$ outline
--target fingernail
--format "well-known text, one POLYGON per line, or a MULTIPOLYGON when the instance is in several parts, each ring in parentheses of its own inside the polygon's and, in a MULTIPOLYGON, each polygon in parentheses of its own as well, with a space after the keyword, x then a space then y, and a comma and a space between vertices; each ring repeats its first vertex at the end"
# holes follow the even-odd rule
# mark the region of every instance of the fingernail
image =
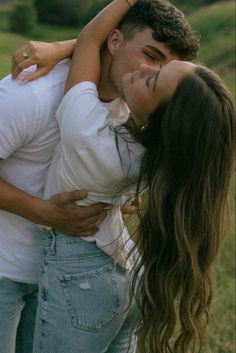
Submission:
POLYGON ((111 206, 106 206, 102 209, 106 211, 111 209, 113 207, 111 206))
POLYGON ((82 190, 81 192, 80 190, 81 197, 85 197, 87 194, 87 192, 82 190))

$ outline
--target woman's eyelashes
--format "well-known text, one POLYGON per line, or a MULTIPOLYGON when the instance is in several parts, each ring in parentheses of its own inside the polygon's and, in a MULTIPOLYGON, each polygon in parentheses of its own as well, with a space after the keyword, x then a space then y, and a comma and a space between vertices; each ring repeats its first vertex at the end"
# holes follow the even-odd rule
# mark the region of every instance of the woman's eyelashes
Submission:
POLYGON ((153 77, 153 75, 149 76, 146 80, 146 85, 149 89, 150 85, 150 82, 153 77))

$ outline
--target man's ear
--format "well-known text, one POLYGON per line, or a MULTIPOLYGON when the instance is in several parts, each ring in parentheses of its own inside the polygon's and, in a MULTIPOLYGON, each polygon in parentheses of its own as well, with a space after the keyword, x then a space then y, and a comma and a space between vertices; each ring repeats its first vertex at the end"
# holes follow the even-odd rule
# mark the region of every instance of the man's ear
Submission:
POLYGON ((117 54, 116 53, 118 49, 119 51, 119 48, 121 44, 124 40, 123 35, 118 29, 114 29, 110 34, 107 40, 107 48, 111 55, 117 54))

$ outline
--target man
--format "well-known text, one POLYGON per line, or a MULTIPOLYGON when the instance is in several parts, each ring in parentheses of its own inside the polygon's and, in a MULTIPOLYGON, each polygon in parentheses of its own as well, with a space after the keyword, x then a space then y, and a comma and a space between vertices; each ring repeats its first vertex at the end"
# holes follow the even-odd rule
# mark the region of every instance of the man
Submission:
MULTIPOLYGON (((58 139, 58 129, 54 114, 61 99, 69 63, 64 61, 60 63, 46 76, 27 85, 21 85, 18 81, 13 81, 8 77, 0 83, 0 105, 1 109, 0 124, 0 169, 2 197, 0 203, 1 212, 0 249, 0 309, 1 322, 0 327, 0 350, 6 353, 23 352, 31 353, 37 289, 38 269, 40 258, 40 235, 36 226, 32 222, 56 228, 72 234, 90 235, 96 231, 98 222, 104 218, 105 214, 101 205, 91 206, 90 210, 78 209, 72 202, 86 195, 78 193, 57 195, 48 200, 40 200, 48 166, 58 139), (80 216, 80 222, 73 226, 78 212, 80 216), (31 327, 31 332, 27 331, 31 327)), ((152 1, 141 1, 126 15, 119 28, 111 33, 107 42, 107 46, 102 52, 102 72, 99 88, 100 99, 109 104, 109 108, 116 120, 125 121, 129 113, 125 104, 120 98, 123 94, 120 79, 125 72, 136 70, 143 62, 153 67, 163 65, 174 59, 194 59, 198 49, 198 40, 192 32, 183 15, 168 3, 150 0, 152 1)), ((36 72, 32 73, 32 69, 25 71, 22 77, 25 82, 51 70, 55 62, 71 56, 75 41, 55 43, 50 46, 50 59, 53 50, 55 61, 35 62, 35 43, 30 43, 16 53, 13 73, 16 77, 22 70, 33 64, 39 64, 36 72)), ((41 44, 48 51, 48 44, 41 44)))

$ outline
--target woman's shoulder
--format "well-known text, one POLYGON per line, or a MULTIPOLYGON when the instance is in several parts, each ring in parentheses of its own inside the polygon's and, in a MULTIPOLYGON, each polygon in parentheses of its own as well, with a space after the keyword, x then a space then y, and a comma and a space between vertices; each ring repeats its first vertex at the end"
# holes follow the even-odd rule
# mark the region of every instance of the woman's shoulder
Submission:
POLYGON ((74 100, 79 99, 81 95, 85 96, 86 95, 91 98, 95 98, 99 101, 97 87, 94 82, 88 81, 84 81, 78 83, 71 88, 70 89, 65 95, 64 98, 64 100, 73 98, 74 100))

